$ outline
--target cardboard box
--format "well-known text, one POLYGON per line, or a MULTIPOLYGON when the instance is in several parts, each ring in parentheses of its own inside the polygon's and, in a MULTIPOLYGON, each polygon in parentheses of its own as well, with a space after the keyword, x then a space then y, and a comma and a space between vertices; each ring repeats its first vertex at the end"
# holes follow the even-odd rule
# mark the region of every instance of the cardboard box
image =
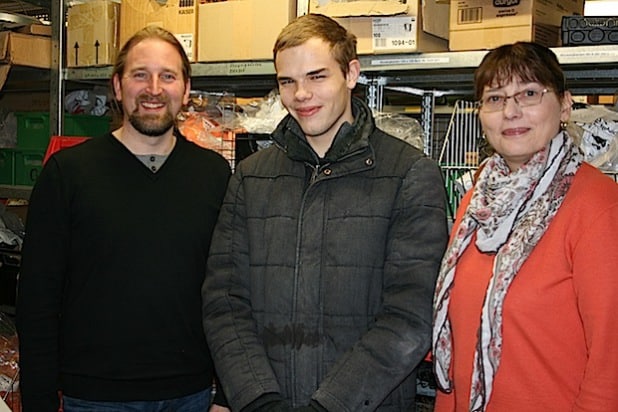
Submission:
POLYGON ((357 50, 359 54, 400 53, 416 52, 443 51, 447 50, 448 28, 449 4, 441 4, 434 0, 414 0, 404 3, 398 0, 374 1, 361 0, 339 3, 332 0, 312 0, 310 4, 310 12, 324 14, 334 18, 341 24, 357 36, 357 50))
POLYGON ((69 8, 67 14, 67 67, 112 65, 118 52, 119 40, 118 25, 120 18, 120 4, 107 0, 96 0, 76 5, 69 8))
POLYGON ((562 17, 566 15, 583 14, 584 0, 451 0, 449 27, 449 50, 467 50, 492 49, 501 45, 518 41, 534 41, 549 47, 560 46, 561 25, 562 17))
POLYGON ((9 72, 11 67, 10 64, 0 64, 0 89, 1 91, 8 77, 9 72))
MULTIPOLYGON (((190 61, 195 63, 197 55, 197 0, 122 0, 120 15, 120 37, 119 46, 121 47, 134 33, 148 25, 158 25, 174 33, 183 46, 190 61)), ((219 41, 215 37, 213 41, 219 41)), ((231 30, 231 26, 226 29, 231 30)))
POLYGON ((51 40, 49 37, 24 34, 7 31, 0 31, 0 63, 50 69, 51 65, 51 40))
POLYGON ((52 29, 51 25, 37 24, 31 24, 19 28, 15 30, 20 33, 38 35, 51 37, 52 29))
POLYGON ((258 60, 272 60, 272 52, 275 41, 280 32, 290 21, 296 17, 296 0, 238 0, 199 4, 198 14, 199 27, 198 36, 198 62, 223 61, 258 60))

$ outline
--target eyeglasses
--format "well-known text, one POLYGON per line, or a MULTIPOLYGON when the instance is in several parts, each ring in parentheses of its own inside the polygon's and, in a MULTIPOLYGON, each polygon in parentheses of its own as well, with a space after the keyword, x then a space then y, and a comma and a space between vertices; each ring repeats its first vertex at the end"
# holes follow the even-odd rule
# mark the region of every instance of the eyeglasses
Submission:
POLYGON ((537 105, 541 103, 543 96, 547 93, 552 91, 548 89, 537 90, 539 89, 526 89, 509 96, 501 94, 491 94, 483 97, 478 103, 481 111, 486 112, 495 112, 503 110, 506 105, 508 99, 512 98, 520 107, 527 107, 537 105))

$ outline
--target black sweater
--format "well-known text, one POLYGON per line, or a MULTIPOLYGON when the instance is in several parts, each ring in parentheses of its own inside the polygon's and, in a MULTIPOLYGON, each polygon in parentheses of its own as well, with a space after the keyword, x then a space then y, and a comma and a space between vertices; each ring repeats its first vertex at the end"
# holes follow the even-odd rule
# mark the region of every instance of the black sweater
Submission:
POLYGON ((168 399, 186 395, 211 387, 214 371, 202 328, 200 292, 212 233, 230 173, 229 165, 221 156, 187 141, 179 135, 174 149, 157 173, 153 173, 109 133, 56 153, 46 164, 32 192, 26 226, 17 309, 17 323, 20 340, 21 391, 24 411, 57 411, 59 389, 69 396, 94 400, 119 401, 168 399))

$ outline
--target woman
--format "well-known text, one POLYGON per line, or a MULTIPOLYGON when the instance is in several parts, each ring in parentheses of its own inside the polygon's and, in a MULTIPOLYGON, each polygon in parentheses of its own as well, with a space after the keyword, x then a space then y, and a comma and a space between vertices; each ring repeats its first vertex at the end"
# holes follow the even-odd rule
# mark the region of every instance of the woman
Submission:
POLYGON ((556 57, 551 50, 533 43, 519 42, 500 47, 487 54, 475 74, 475 92, 479 102, 479 115, 484 134, 495 153, 484 162, 474 188, 465 196, 458 211, 449 246, 443 260, 434 301, 433 353, 438 384, 436 411, 544 411, 618 411, 618 328, 615 311, 618 301, 618 186, 611 179, 583 161, 583 155, 564 130, 571 111, 572 100, 556 57))

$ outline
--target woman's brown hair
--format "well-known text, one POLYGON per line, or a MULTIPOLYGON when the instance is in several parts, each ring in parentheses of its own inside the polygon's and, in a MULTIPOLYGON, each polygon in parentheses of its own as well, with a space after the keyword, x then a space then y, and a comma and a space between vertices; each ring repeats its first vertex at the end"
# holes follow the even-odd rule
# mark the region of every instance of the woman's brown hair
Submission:
POLYGON ((501 46, 491 51, 485 55, 475 72, 474 79, 475 97, 478 101, 482 96, 485 86, 502 86, 516 78, 524 82, 535 82, 539 83, 555 92, 559 97, 563 97, 566 90, 565 76, 553 51, 548 48, 532 42, 518 42, 501 46))

